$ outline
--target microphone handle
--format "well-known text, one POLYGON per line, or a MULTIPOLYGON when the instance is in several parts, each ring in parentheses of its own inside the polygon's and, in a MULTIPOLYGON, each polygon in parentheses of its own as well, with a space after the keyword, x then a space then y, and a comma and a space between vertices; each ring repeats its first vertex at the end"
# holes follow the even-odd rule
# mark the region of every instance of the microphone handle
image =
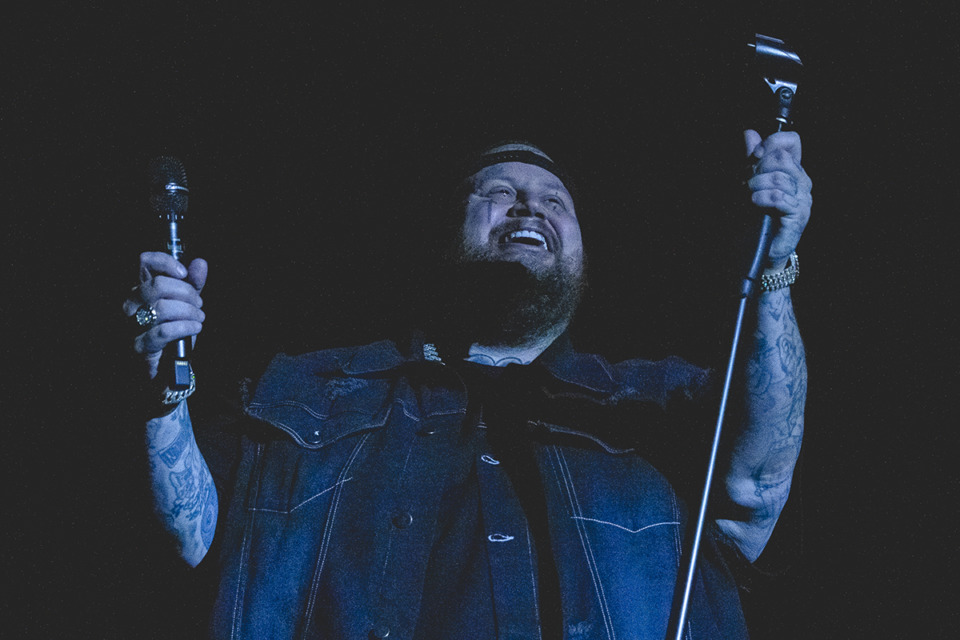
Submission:
MULTIPOLYGON (((192 354, 192 337, 187 337, 168 344, 161 359, 161 374, 165 376, 168 388, 172 391, 184 391, 190 388, 191 384, 192 372, 190 361, 192 354)), ((169 231, 167 241, 167 252, 177 260, 181 260, 183 253, 183 243, 179 236, 179 223, 174 219, 169 221, 169 231)))

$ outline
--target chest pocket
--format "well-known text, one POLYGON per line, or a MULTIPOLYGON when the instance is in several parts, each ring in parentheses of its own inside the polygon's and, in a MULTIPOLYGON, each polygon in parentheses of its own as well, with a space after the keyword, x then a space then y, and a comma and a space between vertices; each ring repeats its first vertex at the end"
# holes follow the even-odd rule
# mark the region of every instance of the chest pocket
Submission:
POLYGON ((255 397, 246 410, 249 415, 286 433, 296 444, 309 449, 319 449, 332 443, 343 437, 365 430, 380 428, 385 425, 394 400, 403 403, 404 398, 394 398, 396 382, 388 379, 338 376, 330 378, 313 380, 309 389, 296 388, 286 389, 279 397, 262 400, 255 397))
POLYGON ((572 523, 600 533, 630 537, 666 533, 672 540, 684 520, 683 509, 670 483, 651 465, 636 455, 612 455, 596 450, 551 446, 541 450, 542 465, 550 471, 547 475, 554 484, 555 494, 564 506, 572 523))
POLYGON ((402 406, 402 399, 393 398, 393 384, 388 380, 341 376, 321 381, 306 399, 280 399, 269 402, 251 402, 246 412, 262 423, 264 437, 261 443, 256 483, 251 489, 248 500, 248 509, 280 514, 308 513, 317 508, 324 509, 331 495, 341 486, 351 481, 350 468, 362 463, 365 436, 385 427, 393 409, 402 406))
POLYGON ((366 436, 359 434, 354 437, 345 438, 320 449, 306 449, 286 439, 276 439, 263 444, 255 484, 249 494, 248 509, 253 511, 293 516, 324 513, 333 494, 353 480, 352 470, 362 464, 366 436))

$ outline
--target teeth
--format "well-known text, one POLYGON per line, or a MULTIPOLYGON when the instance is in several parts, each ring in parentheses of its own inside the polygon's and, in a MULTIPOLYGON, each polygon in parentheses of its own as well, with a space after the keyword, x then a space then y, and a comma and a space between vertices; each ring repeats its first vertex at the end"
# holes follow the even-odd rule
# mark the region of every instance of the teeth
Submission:
POLYGON ((512 232, 505 237, 505 242, 515 242, 522 238, 531 239, 540 244, 543 248, 547 247, 545 236, 539 232, 528 230, 521 230, 512 232))

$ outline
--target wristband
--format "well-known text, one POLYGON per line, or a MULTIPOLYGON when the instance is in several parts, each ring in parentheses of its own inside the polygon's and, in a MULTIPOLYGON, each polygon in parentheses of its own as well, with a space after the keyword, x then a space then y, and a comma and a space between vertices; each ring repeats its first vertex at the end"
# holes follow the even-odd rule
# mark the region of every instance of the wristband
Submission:
POLYGON ((190 374, 190 386, 185 390, 177 391, 173 391, 168 388, 164 390, 161 402, 166 405, 174 405, 178 404, 195 392, 196 388, 196 377, 191 367, 190 374))
POLYGON ((797 253, 795 251, 790 255, 787 266, 782 270, 768 275, 767 274, 761 275, 760 282, 760 290, 764 292, 769 292, 778 290, 791 285, 795 282, 799 274, 799 263, 797 253))

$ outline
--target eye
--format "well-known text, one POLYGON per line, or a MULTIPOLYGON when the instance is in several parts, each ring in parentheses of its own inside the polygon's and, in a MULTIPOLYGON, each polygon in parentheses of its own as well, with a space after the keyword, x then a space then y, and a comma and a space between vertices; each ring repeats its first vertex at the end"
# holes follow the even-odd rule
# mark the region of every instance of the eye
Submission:
POLYGON ((544 206, 551 211, 557 213, 565 211, 566 207, 562 199, 556 196, 546 196, 542 201, 544 206))
POLYGON ((496 185, 484 191, 484 196, 491 199, 495 204, 513 204, 516 200, 516 195, 513 189, 504 185, 496 185))

